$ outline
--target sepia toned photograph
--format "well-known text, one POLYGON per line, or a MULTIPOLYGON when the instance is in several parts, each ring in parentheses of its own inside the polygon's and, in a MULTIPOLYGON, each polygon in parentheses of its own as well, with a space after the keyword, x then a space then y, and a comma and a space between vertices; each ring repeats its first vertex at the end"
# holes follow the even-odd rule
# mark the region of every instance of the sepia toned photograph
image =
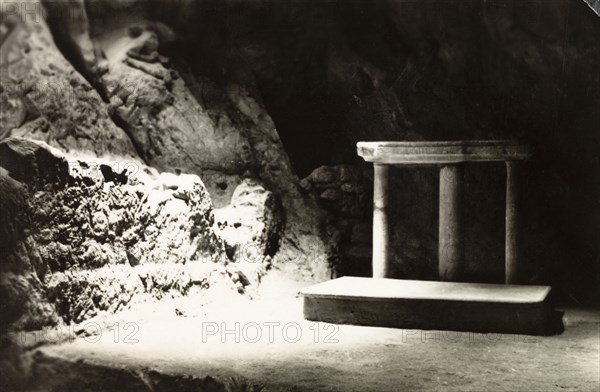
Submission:
POLYGON ((526 392, 600 392, 600 0, 0 0, 0 392, 526 392))

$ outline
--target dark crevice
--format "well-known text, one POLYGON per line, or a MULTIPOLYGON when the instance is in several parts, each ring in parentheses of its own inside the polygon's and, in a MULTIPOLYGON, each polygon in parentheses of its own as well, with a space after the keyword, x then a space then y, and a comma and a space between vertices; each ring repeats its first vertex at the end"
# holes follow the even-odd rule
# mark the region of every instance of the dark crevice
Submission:
POLYGON ((129 123, 128 123, 116 113, 111 113, 110 117, 114 124, 119 128, 127 135, 131 142, 138 156, 145 164, 150 166, 146 158, 145 153, 143 147, 139 143, 136 138, 133 137, 129 123))
POLYGON ((106 89, 96 74, 87 63, 78 45, 71 36, 68 28, 65 28, 65 23, 69 23, 62 14, 60 7, 56 9, 54 3, 47 1, 43 1, 47 11, 46 21, 49 28, 55 44, 61 53, 65 58, 82 77, 94 88, 105 103, 109 103, 109 98, 106 89))
MULTIPOLYGON (((66 59, 73 67, 89 84, 98 94, 104 103, 109 104, 110 99, 106 88, 99 78, 95 71, 88 65, 78 45, 71 36, 69 29, 64 27, 65 22, 60 9, 48 1, 44 1, 47 11, 47 16, 46 20, 55 43, 57 47, 66 59)), ((108 112, 113 123, 127 135, 131 142, 138 156, 144 163, 148 165, 143 148, 132 135, 129 124, 117 114, 108 112)), ((88 13, 85 7, 84 12, 88 13)))

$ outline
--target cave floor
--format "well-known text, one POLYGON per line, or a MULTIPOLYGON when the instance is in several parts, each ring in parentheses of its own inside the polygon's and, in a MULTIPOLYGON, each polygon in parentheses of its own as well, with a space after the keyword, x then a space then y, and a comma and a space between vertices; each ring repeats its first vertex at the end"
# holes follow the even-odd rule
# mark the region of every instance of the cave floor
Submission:
POLYGON ((225 296, 211 305, 199 306, 193 302, 162 301, 160 305, 121 313, 118 318, 87 322, 83 329, 91 334, 81 334, 59 344, 43 345, 34 351, 33 371, 41 390, 200 390, 251 391, 244 384, 265 386, 267 391, 502 391, 528 390, 533 391, 599 391, 600 311, 569 308, 564 315, 565 333, 547 337, 412 330, 321 324, 302 320, 302 299, 291 295, 279 298, 250 300, 225 296), (219 380, 219 387, 206 387, 207 380, 219 380), (190 380, 204 381, 191 388, 190 380))

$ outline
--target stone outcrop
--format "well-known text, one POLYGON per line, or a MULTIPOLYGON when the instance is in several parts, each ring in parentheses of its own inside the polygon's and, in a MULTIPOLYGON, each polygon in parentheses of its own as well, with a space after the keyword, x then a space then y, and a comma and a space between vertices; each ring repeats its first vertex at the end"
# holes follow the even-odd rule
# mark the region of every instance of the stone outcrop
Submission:
MULTIPOLYGON (((318 205, 300 193, 299 180, 293 173, 274 124, 261 101, 252 76, 239 71, 222 79, 205 74, 180 57, 170 58, 169 51, 178 37, 172 28, 141 3, 77 2, 22 3, 31 12, 25 16, 19 9, 3 9, 1 72, 3 112, 0 121, 0 136, 4 169, 31 192, 25 201, 29 222, 23 227, 33 255, 13 254, 17 265, 20 258, 33 257, 36 265, 31 267, 37 278, 35 292, 52 304, 50 313, 76 323, 103 311, 115 312, 144 298, 186 294, 191 288, 209 286, 210 266, 238 261, 244 249, 256 249, 257 262, 239 264, 223 275, 241 292, 255 288, 270 267, 288 269, 305 280, 322 280, 330 277, 329 249, 316 230, 320 218, 318 205), (245 212, 242 221, 212 222, 212 202, 223 211, 245 212), (26 142, 39 139, 47 145, 26 142), (318 258, 314 266, 307 262, 318 258)), ((7 274, 5 288, 12 284, 7 274)), ((39 319, 39 325, 52 322, 39 319)))
POLYGON ((272 258, 279 250, 282 225, 280 208, 272 192, 268 191, 260 184, 253 180, 245 179, 236 187, 229 205, 214 211, 217 231, 223 240, 228 257, 235 263, 242 277, 255 288, 260 283, 260 279, 270 266, 272 258))
POLYGON ((371 253, 372 231, 370 206, 372 202, 372 188, 369 183, 369 177, 373 177, 368 168, 361 169, 351 165, 341 165, 337 166, 322 166, 316 169, 301 182, 304 192, 316 201, 325 213, 325 217, 322 221, 322 230, 326 233, 329 244, 334 250, 335 257, 332 261, 337 274, 361 274, 367 276, 371 275, 371 253))
POLYGON ((43 18, 44 14, 41 2, 21 2, 15 12, 3 7, 2 30, 2 54, 0 60, 1 100, 9 106, 10 110, 2 111, 0 134, 3 138, 9 136, 21 136, 46 141, 49 145, 71 151, 87 152, 102 155, 134 156, 134 150, 130 140, 124 132, 111 121, 101 96, 59 51, 43 18), (20 11, 26 7, 32 11, 26 19, 20 11))
POLYGON ((80 322, 104 311, 112 313, 144 300, 184 295, 190 292, 200 292, 214 284, 227 282, 233 290, 237 283, 241 291, 246 284, 235 270, 229 269, 223 239, 215 232, 212 204, 201 180, 195 175, 159 173, 138 162, 131 162, 137 173, 130 168, 119 171, 116 164, 69 157, 43 143, 26 139, 11 138, 0 143, 0 161, 3 171, 3 219, 3 226, 2 301, 15 320, 15 328, 33 328, 57 321, 57 315, 67 322, 80 322))

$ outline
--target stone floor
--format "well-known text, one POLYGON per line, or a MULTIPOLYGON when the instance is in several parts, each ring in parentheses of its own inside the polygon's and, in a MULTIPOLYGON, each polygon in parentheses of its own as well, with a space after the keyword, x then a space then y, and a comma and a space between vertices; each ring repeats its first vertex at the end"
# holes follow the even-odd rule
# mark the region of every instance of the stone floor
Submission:
MULTIPOLYGON (((302 300, 291 295, 276 300, 258 299, 251 301, 241 298, 224 296, 219 304, 205 305, 191 300, 163 302, 160 307, 139 308, 110 319, 88 321, 75 329, 61 329, 60 344, 45 344, 31 351, 31 373, 36 379, 32 390, 127 391, 402 391, 511 391, 518 390, 541 391, 599 391, 600 310, 566 309, 564 317, 565 332, 557 336, 544 337, 394 329, 313 323, 302 319, 302 300)), ((46 331, 44 339, 55 339, 57 331, 46 331)))

